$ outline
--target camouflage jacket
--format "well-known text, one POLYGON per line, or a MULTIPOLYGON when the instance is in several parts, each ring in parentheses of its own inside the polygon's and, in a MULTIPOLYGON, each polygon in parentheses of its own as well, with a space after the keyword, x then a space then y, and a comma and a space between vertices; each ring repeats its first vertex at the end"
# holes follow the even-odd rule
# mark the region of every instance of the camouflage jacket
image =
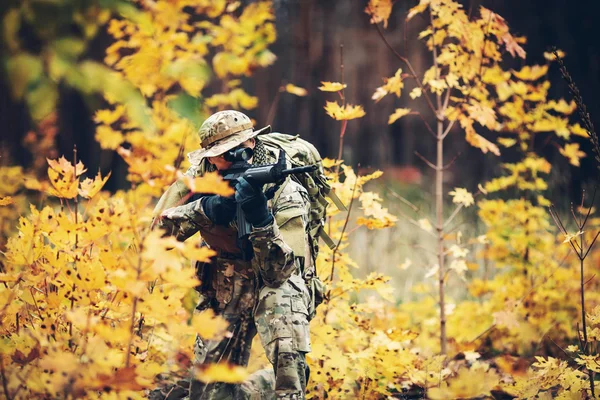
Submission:
MULTIPOLYGON (((268 201, 268 206, 274 216, 274 222, 262 228, 254 228, 249 236, 249 244, 252 248, 253 256, 251 260, 252 269, 260 274, 266 286, 277 287, 287 280, 294 272, 301 273, 299 269, 303 267, 305 256, 310 254, 308 237, 306 233, 310 204, 307 191, 303 186, 288 178, 279 188, 272 199, 268 201)), ((244 251, 237 241, 237 231, 234 220, 228 227, 219 226, 212 223, 205 214, 199 200, 193 212, 186 216, 186 220, 177 226, 171 226, 169 220, 157 218, 166 209, 184 204, 189 194, 189 190, 182 181, 178 180, 163 194, 154 211, 157 225, 171 231, 180 240, 185 240, 199 231, 202 238, 207 245, 217 251, 217 261, 221 255, 244 257, 244 251)), ((190 167, 185 175, 200 176, 207 170, 207 162, 190 167)), ((266 145, 268 159, 273 162, 277 159, 278 149, 266 145)))

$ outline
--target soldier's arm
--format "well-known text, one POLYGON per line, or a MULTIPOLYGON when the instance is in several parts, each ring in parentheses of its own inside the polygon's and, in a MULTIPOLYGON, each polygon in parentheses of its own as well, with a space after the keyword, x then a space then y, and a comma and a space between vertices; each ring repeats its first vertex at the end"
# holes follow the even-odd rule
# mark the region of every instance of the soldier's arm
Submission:
MULTIPOLYGON (((162 229, 168 234, 176 236, 178 240, 183 241, 195 234, 199 229, 199 222, 202 222, 204 214, 188 213, 191 215, 177 216, 182 218, 168 218, 167 216, 175 211, 177 207, 181 206, 189 201, 190 191, 182 180, 176 180, 160 198, 153 212, 153 218, 152 227, 162 229)), ((186 175, 195 175, 195 171, 191 169, 186 172, 186 175)))
POLYGON ((306 226, 308 218, 308 197, 302 187, 290 181, 274 203, 272 210, 275 218, 271 224, 260 228, 254 227, 250 236, 254 251, 254 260, 266 285, 273 287, 277 287, 287 280, 299 266, 297 258, 305 256, 306 248, 306 226))

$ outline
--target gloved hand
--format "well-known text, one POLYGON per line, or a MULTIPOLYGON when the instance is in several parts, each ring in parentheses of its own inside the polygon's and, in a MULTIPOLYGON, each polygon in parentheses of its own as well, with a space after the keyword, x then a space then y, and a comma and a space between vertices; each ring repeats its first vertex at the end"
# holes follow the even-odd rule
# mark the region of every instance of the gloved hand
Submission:
POLYGON ((211 196, 206 196, 201 199, 204 212, 209 219, 214 223, 218 225, 227 225, 232 221, 235 216, 236 210, 236 201, 231 197, 225 197, 218 195, 213 195, 211 196))
POLYGON ((180 224, 184 221, 194 222, 200 214, 200 206, 204 211, 205 215, 214 223, 220 225, 226 225, 234 219, 236 208, 236 201, 231 197, 225 197, 216 195, 204 196, 201 198, 180 206, 170 208, 162 212, 161 217, 171 221, 176 224, 180 224))
POLYGON ((262 190, 261 185, 247 180, 243 178, 239 178, 237 183, 235 186, 235 201, 240 204, 247 221, 255 227, 263 227, 269 224, 273 221, 273 216, 267 206, 267 199, 262 190))

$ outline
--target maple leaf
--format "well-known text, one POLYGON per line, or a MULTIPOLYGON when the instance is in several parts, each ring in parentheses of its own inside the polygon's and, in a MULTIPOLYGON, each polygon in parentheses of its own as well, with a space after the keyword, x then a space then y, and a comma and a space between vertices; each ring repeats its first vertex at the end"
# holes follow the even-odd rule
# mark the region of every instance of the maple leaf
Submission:
POLYGON ((331 102, 327 101, 325 108, 327 114, 336 120, 349 120, 364 117, 365 113, 361 105, 355 105, 346 104, 343 108, 336 102, 331 102))
POLYGON ((582 126, 578 123, 575 124, 570 126, 569 129, 572 134, 583 137, 588 138, 589 136, 588 131, 582 127, 580 127, 582 126))
POLYGON ((408 21, 414 17, 416 15, 421 13, 425 11, 431 2, 431 0, 420 0, 419 4, 418 5, 411 8, 408 13, 406 19, 406 21, 408 21))
POLYGON ((503 146, 508 148, 511 147, 517 143, 517 140, 512 138, 498 138, 497 141, 499 144, 503 146))
POLYGON ((318 88, 318 89, 322 91, 331 92, 337 92, 347 87, 347 86, 348 85, 337 82, 332 82, 322 81, 321 84, 323 85, 318 88))
POLYGON ((109 125, 114 123, 124 116, 125 112, 125 105, 117 105, 113 110, 109 109, 99 110, 96 113, 94 117, 94 121, 100 124, 109 125))
POLYGON ((11 357, 12 361, 22 366, 28 364, 32 361, 40 357, 39 347, 34 347, 28 354, 27 356, 19 350, 15 350, 15 354, 14 352, 11 357))
POLYGON ((411 113, 411 109, 407 108, 397 108, 394 113, 390 115, 388 120, 388 124, 392 124, 400 118, 411 113))
POLYGON ((225 319, 220 316, 217 316, 212 309, 208 309, 194 314, 192 318, 191 324, 195 332, 203 338, 209 340, 217 339, 223 337, 227 332, 229 324, 225 319))
POLYGON ((118 149, 121 144, 125 141, 125 139, 122 133, 113 129, 109 126, 101 125, 96 130, 95 138, 103 149, 107 149, 114 150, 118 149))
POLYGON ((80 188, 78 191, 79 195, 85 198, 91 198, 95 196, 99 192, 110 177, 111 173, 109 172, 105 178, 102 178, 99 171, 97 175, 93 180, 87 177, 84 181, 80 182, 80 188))
POLYGON ((568 159, 570 164, 576 166, 580 166, 580 159, 585 157, 586 153, 580 150, 579 149, 579 143, 571 143, 567 144, 566 143, 564 148, 559 148, 559 152, 568 159))
POLYGON ((416 87, 410 92, 409 96, 413 99, 420 97, 422 94, 422 90, 420 87, 416 87))
POLYGON ((16 203, 15 202, 14 199, 10 196, 6 196, 4 197, 0 197, 0 206, 5 206, 16 203))
POLYGON ((463 206, 468 207, 473 204, 474 204, 474 200, 473 195, 464 188, 456 188, 452 191, 448 193, 453 197, 453 203, 465 205, 463 206))
POLYGON ((126 390, 139 391, 144 389, 145 387, 139 384, 137 380, 137 375, 136 366, 127 367, 118 369, 111 375, 99 374, 94 385, 93 383, 89 389, 97 388, 95 389, 101 389, 107 387, 117 391, 126 390))
POLYGON ((482 136, 476 133, 472 125, 472 121, 465 118, 461 118, 461 124, 465 129, 465 138, 467 142, 473 146, 481 149, 483 153, 487 153, 489 151, 494 154, 498 156, 500 155, 500 151, 497 145, 489 141, 482 136))
POLYGON ((453 260, 450 264, 449 269, 455 271, 458 275, 462 277, 464 276, 464 272, 468 270, 468 266, 464 260, 460 259, 461 260, 453 260))
POLYGON ((189 189, 193 193, 207 193, 216 194, 227 197, 232 195, 236 192, 231 187, 228 181, 223 180, 221 176, 216 172, 211 172, 207 173, 201 177, 192 177, 178 172, 178 176, 189 189))
MULTIPOLYGON (((549 61, 555 61, 556 59, 556 58, 553 52, 544 52, 543 54, 545 59, 549 61)), ((559 58, 564 58, 566 55, 565 51, 560 50, 555 51, 557 52, 559 58)))
POLYGON ((392 7, 392 0, 369 0, 368 6, 364 10, 367 14, 371 16, 370 23, 375 24, 383 21, 384 28, 387 28, 387 24, 391 13, 392 7))
POLYGON ((212 364, 197 366, 195 370, 195 378, 205 383, 212 382, 241 383, 250 375, 245 368, 238 365, 226 363, 221 363, 217 364, 212 364))
POLYGON ((376 91, 371 98, 377 102, 386 95, 390 93, 394 93, 399 98, 401 94, 401 90, 404 86, 404 82, 402 80, 402 70, 400 67, 396 72, 394 76, 389 78, 384 78, 385 85, 377 88, 376 91))
POLYGON ((422 218, 417 221, 420 227, 424 230, 428 232, 433 232, 433 227, 430 222, 427 218, 422 218))
POLYGON ((75 166, 65 159, 64 156, 61 156, 60 159, 56 160, 47 159, 48 164, 52 170, 63 175, 73 175, 74 172, 77 177, 82 174, 87 171, 87 170, 81 162, 81 161, 75 166))
POLYGON ((408 258, 406 258, 404 262, 400 265, 397 267, 401 270, 405 270, 409 268, 412 264, 412 261, 408 258))
POLYGON ((306 96, 308 93, 306 89, 296 86, 292 84, 288 84, 285 86, 285 90, 289 93, 293 94, 297 96, 302 97, 306 96))
POLYGON ((59 172, 52 168, 48 168, 48 174, 52 187, 48 188, 47 192, 51 195, 62 198, 69 199, 76 197, 78 193, 78 188, 79 180, 72 175, 69 174, 61 176, 59 172))
POLYGON ((518 72, 513 70, 512 73, 520 79, 523 80, 533 81, 537 80, 546 74, 548 70, 548 65, 535 65, 531 66, 525 66, 518 72))

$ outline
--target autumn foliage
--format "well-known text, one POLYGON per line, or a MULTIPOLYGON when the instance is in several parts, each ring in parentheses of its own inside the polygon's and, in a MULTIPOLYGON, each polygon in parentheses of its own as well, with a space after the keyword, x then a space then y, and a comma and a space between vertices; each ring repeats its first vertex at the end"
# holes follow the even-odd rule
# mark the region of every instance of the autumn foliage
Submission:
MULTIPOLYGON (((434 61, 422 71, 415 70, 407 57, 393 49, 399 62, 372 92, 375 103, 387 96, 425 103, 428 116, 403 105, 382 118, 392 125, 402 118, 420 118, 426 137, 442 151, 444 138, 451 135, 497 159, 504 172, 474 188, 444 187, 442 173, 453 166, 441 157, 422 161, 436 172, 434 215, 410 207, 400 216, 392 215, 383 195, 368 188, 382 176, 381 170, 362 176, 339 158, 323 160, 332 187, 349 210, 346 214, 330 206, 326 228, 336 246, 321 246, 317 266, 319 277, 328 284, 326 297, 311 325, 312 352, 306 355, 311 368, 307 398, 386 398, 406 395, 436 399, 488 397, 498 394, 520 398, 592 398, 596 390, 594 380, 600 369, 600 292, 598 255, 592 248, 600 223, 586 201, 571 210, 579 225, 585 219, 585 230, 557 229, 548 210, 547 181, 553 165, 535 150, 536 137, 543 137, 574 167, 585 155, 574 138, 591 135, 576 121, 574 101, 549 98, 548 70, 562 53, 546 54, 547 64, 510 69, 510 60, 525 58, 526 39, 512 35, 506 20, 483 6, 469 18, 460 4, 452 0, 422 0, 406 14, 407 23, 421 15, 428 24, 415 40, 423 40, 434 61), (425 268, 424 279, 410 288, 418 301, 402 302, 389 277, 379 272, 361 275, 360 266, 348 255, 354 231, 386 229, 407 223, 432 238, 421 263, 414 258, 399 261, 399 269, 425 268), (486 231, 474 237, 453 228, 452 219, 471 206, 486 231), (518 161, 504 162, 502 152, 509 148, 518 155, 518 161), (582 262, 574 249, 591 249, 582 262), (585 288, 585 309, 581 303, 580 289, 585 288)), ((258 100, 242 88, 242 80, 276 60, 268 48, 276 37, 271 1, 256 1, 246 6, 230 1, 179 0, 136 3, 135 13, 107 16, 107 30, 114 39, 101 68, 94 64, 80 65, 84 74, 96 77, 107 106, 95 113, 96 139, 104 149, 116 151, 127 163, 131 189, 112 193, 101 190, 110 176, 88 171, 76 153, 50 158, 27 169, 15 166, 0 167, 1 264, 0 279, 0 393, 8 399, 85 398, 93 399, 144 398, 149 390, 163 383, 192 377, 206 381, 242 382, 251 371, 226 364, 194 366, 193 344, 197 333, 204 338, 223 337, 227 323, 210 312, 196 312, 198 282, 190 260, 208 260, 214 254, 196 236, 182 243, 151 229, 151 211, 158 197, 189 165, 184 155, 197 147, 196 128, 210 112, 227 108, 253 110, 258 100)), ((345 97, 346 83, 323 80, 321 87, 324 112, 339 123, 340 153, 347 124, 366 115, 362 106, 345 97)), ((387 46, 385 27, 394 10, 391 0, 369 0, 364 12, 387 46)), ((193 192, 232 193, 217 174, 185 181, 193 192)), ((307 90, 289 84, 280 91, 303 97, 307 90)))

